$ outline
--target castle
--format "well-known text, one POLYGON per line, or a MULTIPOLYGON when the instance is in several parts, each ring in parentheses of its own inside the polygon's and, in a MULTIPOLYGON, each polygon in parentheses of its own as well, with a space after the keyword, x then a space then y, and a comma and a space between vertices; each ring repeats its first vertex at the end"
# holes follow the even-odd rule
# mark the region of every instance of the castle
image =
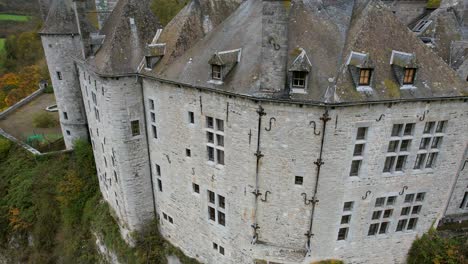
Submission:
POLYGON ((218 0, 192 0, 167 26, 162 27, 144 0, 120 0, 99 31, 87 21, 86 0, 54 0, 51 5, 41 36, 60 114, 60 120, 67 149, 72 149, 75 140, 84 139, 92 142, 101 192, 114 211, 125 237, 156 216, 162 235, 186 254, 206 263, 306 263, 326 259, 341 259, 348 263, 403 263, 413 240, 444 219, 466 219, 468 211, 468 85, 436 53, 394 15, 382 2, 374 0, 218 0))

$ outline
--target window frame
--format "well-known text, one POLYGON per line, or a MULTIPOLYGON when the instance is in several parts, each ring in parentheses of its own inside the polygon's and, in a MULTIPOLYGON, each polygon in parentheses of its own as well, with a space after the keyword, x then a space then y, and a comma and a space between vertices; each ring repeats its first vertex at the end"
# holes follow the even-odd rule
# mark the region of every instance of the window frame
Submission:
POLYGON ((211 65, 211 74, 212 80, 222 81, 222 77, 223 67, 220 65, 213 65, 215 64, 211 65))
POLYGON ((371 68, 360 68, 359 71, 359 75, 358 86, 370 86, 373 73, 373 69, 371 68), (367 73, 369 74, 364 74, 367 73))
POLYGON ((307 80, 308 72, 304 71, 293 71, 292 74, 291 83, 291 87, 294 89, 305 89, 307 86, 307 80))
POLYGON ((417 70, 416 68, 406 68, 404 69, 403 80, 403 85, 412 85, 414 84, 417 70))

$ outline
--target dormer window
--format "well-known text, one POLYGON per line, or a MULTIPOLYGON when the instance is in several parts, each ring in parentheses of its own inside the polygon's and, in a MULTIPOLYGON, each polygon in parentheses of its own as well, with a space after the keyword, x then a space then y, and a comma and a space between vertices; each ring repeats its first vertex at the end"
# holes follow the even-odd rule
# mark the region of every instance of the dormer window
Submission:
POLYGON ((212 65, 212 79, 215 80, 222 80, 222 67, 218 65, 212 65))
POLYGON ((360 69, 359 84, 359 86, 369 86, 370 84, 371 77, 372 73, 372 69, 368 69, 370 68, 366 69, 360 69))
POLYGON ((416 79, 417 70, 418 66, 417 67, 416 59, 414 54, 397 51, 393 50, 390 63, 395 77, 402 89, 415 89, 416 87, 414 86, 416 79))
POLYGON ((353 51, 348 58, 347 64, 350 75, 353 82, 355 86, 357 91, 361 92, 370 93, 373 91, 371 85, 372 87, 372 80, 374 68, 373 62, 370 58, 369 54, 356 52, 353 51))
POLYGON ((145 69, 148 70, 152 70, 154 67, 162 58, 165 55, 166 45, 165 43, 153 43, 146 46, 145 55, 145 69))
POLYGON ((415 76, 416 70, 415 68, 409 68, 405 69, 405 70, 403 82, 404 85, 413 85, 414 83, 415 76))
POLYGON ((290 91, 292 93, 303 93, 301 94, 307 93, 308 77, 310 71, 312 67, 311 63, 307 55, 305 50, 301 48, 298 48, 297 51, 300 54, 294 59, 289 68, 290 91))
POLYGON ((241 49, 237 49, 235 50, 231 50, 227 51, 217 52, 213 55, 209 61, 209 63, 211 66, 211 79, 207 82, 218 85, 222 84, 228 75, 240 61, 241 57, 241 49))
POLYGON ((292 87, 295 88, 300 88, 304 89, 306 85, 306 80, 307 72, 299 71, 294 71, 293 74, 292 83, 292 87))

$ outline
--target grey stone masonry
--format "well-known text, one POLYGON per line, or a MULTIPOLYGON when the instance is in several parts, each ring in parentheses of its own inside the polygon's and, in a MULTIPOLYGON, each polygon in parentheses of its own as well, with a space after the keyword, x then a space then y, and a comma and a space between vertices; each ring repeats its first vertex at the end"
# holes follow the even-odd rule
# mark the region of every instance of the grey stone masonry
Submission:
POLYGON ((65 143, 67 149, 72 149, 74 141, 78 139, 88 140, 86 112, 84 110, 83 101, 81 96, 80 85, 74 58, 82 58, 80 36, 71 34, 69 35, 41 35, 42 42, 52 82, 60 116, 60 121, 65 143))

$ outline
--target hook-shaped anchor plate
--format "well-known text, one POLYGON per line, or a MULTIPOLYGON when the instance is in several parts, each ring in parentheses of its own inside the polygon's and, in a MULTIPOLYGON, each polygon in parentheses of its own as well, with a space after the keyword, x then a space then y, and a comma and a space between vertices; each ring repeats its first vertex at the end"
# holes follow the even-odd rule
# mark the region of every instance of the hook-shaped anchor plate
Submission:
POLYGON ((313 126, 314 131, 314 135, 320 136, 319 135, 322 133, 319 131, 317 133, 316 129, 317 131, 317 126, 315 121, 310 121, 309 126, 313 126))
POLYGON ((271 131, 272 127, 272 123, 275 122, 276 122, 276 118, 275 117, 271 117, 269 123, 269 128, 265 128, 266 131, 271 131))

